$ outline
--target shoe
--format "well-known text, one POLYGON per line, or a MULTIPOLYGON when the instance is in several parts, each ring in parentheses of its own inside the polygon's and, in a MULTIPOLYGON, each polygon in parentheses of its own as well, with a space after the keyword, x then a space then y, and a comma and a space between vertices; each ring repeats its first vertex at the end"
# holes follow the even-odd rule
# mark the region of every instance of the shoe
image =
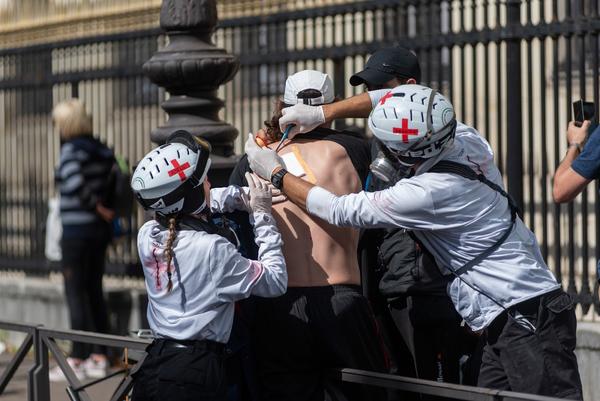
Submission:
MULTIPOLYGON (((76 359, 68 357, 67 361, 69 365, 73 371, 75 375, 80 381, 85 380, 86 376, 82 362, 76 362, 76 359)), ((66 377, 62 370, 60 366, 57 366, 49 371, 49 380, 52 382, 63 382, 67 381, 66 377)))
POLYGON ((84 371, 87 377, 96 379, 105 377, 108 373, 109 367, 107 358, 97 358, 89 357, 82 363, 84 371))

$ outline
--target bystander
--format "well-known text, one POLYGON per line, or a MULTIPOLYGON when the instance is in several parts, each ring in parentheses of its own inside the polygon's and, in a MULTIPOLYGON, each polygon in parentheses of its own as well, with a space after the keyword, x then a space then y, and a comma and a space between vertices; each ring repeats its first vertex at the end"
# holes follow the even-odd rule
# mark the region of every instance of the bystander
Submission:
POLYGON ((579 126, 573 121, 568 124, 567 135, 568 147, 566 155, 559 165, 554 175, 553 196, 555 202, 560 203, 569 202, 585 189, 590 182, 600 176, 600 128, 595 130, 590 136, 586 143, 587 136, 590 125, 590 121, 585 121, 579 126))
MULTIPOLYGON (((102 279, 105 266, 105 255, 111 236, 111 222, 115 213, 100 202, 107 189, 107 178, 114 160, 114 154, 108 147, 92 136, 92 118, 86 113, 84 104, 76 98, 57 104, 52 113, 53 122, 59 131, 61 140, 60 163, 55 176, 60 191, 60 215, 63 228, 61 241, 64 287, 72 329, 106 333, 109 329, 107 309, 103 294, 102 279)), ((97 378, 105 376, 109 366, 104 347, 95 346, 91 348, 86 344, 74 342, 68 362, 79 379, 87 377, 97 378)), ((53 382, 66 380, 62 370, 58 367, 50 372, 50 378, 53 382)))

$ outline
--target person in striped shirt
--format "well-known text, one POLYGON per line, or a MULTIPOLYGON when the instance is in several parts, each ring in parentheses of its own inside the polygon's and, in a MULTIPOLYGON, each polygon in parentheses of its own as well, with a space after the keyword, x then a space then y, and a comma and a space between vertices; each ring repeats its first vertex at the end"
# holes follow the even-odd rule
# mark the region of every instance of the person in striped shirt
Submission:
MULTIPOLYGON (((62 253, 62 263, 65 291, 72 329, 102 332, 109 332, 107 309, 103 296, 102 281, 105 264, 105 255, 111 236, 111 223, 115 213, 103 205, 101 201, 107 190, 109 172, 114 162, 114 154, 109 148, 92 135, 92 120, 90 114, 86 113, 84 104, 78 98, 58 103, 52 111, 53 124, 59 129, 61 142, 60 161, 55 177, 60 191, 60 212, 63 229, 61 241, 62 253)), ((105 376, 108 368, 108 361, 103 347, 91 349, 84 344, 74 342, 68 361, 78 378, 91 377, 95 378, 105 376)), ((65 380, 61 369, 51 371, 50 379, 54 381, 65 380)))

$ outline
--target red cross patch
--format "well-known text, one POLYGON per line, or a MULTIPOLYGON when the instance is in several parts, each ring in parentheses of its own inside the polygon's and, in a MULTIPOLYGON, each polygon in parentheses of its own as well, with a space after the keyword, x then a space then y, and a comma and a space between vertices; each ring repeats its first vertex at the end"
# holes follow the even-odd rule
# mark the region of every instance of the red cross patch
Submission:
POLYGON ((404 118, 402 120, 402 126, 400 127, 393 127, 393 133, 396 134, 402 135, 402 140, 404 143, 408 143, 409 134, 410 135, 418 135, 418 129, 410 129, 408 126, 408 119, 404 118))
POLYGON ((170 161, 174 168, 173 170, 168 171, 168 173, 170 177, 175 175, 178 174, 182 182, 186 180, 186 176, 184 172, 184 170, 185 170, 190 167, 190 163, 186 162, 182 165, 179 165, 178 160, 174 159, 170 161))

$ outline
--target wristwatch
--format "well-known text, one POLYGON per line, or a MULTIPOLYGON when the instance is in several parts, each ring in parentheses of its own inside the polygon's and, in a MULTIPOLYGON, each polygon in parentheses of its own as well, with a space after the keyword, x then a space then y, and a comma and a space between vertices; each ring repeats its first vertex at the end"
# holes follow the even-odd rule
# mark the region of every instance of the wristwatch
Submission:
POLYGON ((283 177, 289 172, 284 168, 282 168, 274 174, 272 175, 271 180, 272 183, 275 188, 280 189, 282 188, 283 184, 283 177))
POLYGON ((580 143, 574 142, 568 144, 568 148, 575 147, 576 147, 579 153, 583 152, 582 151, 582 145, 580 143))

